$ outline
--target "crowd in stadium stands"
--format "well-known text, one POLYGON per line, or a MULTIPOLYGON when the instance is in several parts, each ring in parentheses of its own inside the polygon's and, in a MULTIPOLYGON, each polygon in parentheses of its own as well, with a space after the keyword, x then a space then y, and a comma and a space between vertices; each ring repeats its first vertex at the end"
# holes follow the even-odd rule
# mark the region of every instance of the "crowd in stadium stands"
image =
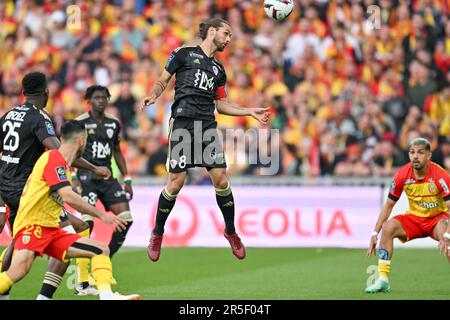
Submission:
MULTIPOLYGON (((172 50, 184 44, 197 44, 196 35, 200 21, 216 16, 228 19, 233 29, 233 42, 217 57, 225 66, 228 78, 227 91, 230 98, 244 106, 272 106, 271 128, 280 130, 280 144, 275 138, 268 142, 281 150, 279 175, 330 176, 392 176, 396 168, 408 161, 408 143, 413 137, 422 136, 431 140, 434 151, 433 160, 450 171, 450 25, 448 0, 377 0, 296 0, 294 12, 281 24, 265 17, 262 0, 162 0, 158 1, 134 0, 52 0, 5 0, 0 2, 0 115, 21 101, 20 82, 24 74, 31 71, 42 71, 49 75, 50 98, 47 108, 59 127, 66 119, 72 119, 88 108, 83 96, 85 89, 93 83, 109 86, 112 96, 108 112, 117 116, 123 125, 123 144, 130 173, 134 175, 165 175, 168 122, 173 94, 173 84, 158 100, 155 107, 139 112, 138 105, 160 74, 172 50), (80 9, 68 7, 76 2, 80 9)), ((248 151, 233 148, 232 140, 225 145, 230 175, 261 174, 265 168, 264 164, 249 165, 231 159, 244 159, 248 151)), ((259 124, 250 117, 233 117, 218 115, 219 128, 258 128, 259 124)))

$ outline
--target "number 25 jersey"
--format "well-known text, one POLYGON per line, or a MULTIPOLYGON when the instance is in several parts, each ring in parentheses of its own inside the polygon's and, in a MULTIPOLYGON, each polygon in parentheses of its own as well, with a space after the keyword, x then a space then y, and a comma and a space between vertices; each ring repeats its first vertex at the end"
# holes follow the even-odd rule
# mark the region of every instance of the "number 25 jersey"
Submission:
POLYGON ((0 190, 7 192, 18 193, 20 195, 27 180, 33 169, 36 162, 45 150, 45 146, 41 143, 45 139, 55 135, 55 131, 53 123, 51 119, 45 111, 40 110, 31 104, 26 103, 9 110, 0 120, 0 139, 3 151, 0 160, 0 190))

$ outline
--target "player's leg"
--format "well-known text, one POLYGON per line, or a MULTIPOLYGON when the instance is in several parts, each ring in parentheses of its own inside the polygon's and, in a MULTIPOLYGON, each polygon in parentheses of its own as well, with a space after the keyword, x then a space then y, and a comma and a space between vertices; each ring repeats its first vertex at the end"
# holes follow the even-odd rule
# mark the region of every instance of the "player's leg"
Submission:
POLYGON ((129 202, 122 202, 118 203, 107 206, 111 212, 117 216, 122 218, 127 223, 125 229, 120 231, 115 230, 113 233, 109 244, 110 256, 111 257, 120 249, 133 222, 133 219, 130 211, 129 202))
MULTIPOLYGON (((94 295, 98 295, 98 290, 93 286, 89 285, 89 271, 90 259, 86 258, 76 258, 77 272, 77 285, 75 290, 75 294, 81 296, 94 295)), ((88 238, 90 237, 90 225, 85 221, 69 213, 68 212, 68 217, 71 225, 77 234, 83 237, 88 238)), ((91 216, 88 217, 92 218, 91 216)))
POLYGON ((389 281, 389 276, 391 261, 393 254, 393 241, 396 237, 402 241, 408 241, 408 235, 404 228, 404 225, 408 225, 412 223, 407 218, 400 221, 397 217, 388 221, 382 226, 381 237, 379 245, 379 251, 378 270, 379 276, 375 283, 371 286, 367 287, 365 291, 368 293, 387 292, 390 290, 389 281))
POLYGON ((110 211, 117 216, 121 217, 126 222, 126 229, 119 231, 115 230, 112 235, 109 245, 110 253, 111 258, 119 249, 122 245, 131 226, 133 221, 127 196, 125 191, 116 179, 111 179, 98 183, 98 198, 102 203, 107 211, 110 211))
MULTIPOLYGON (((2 198, 8 207, 9 211, 8 219, 8 223, 10 228, 10 234, 13 235, 13 227, 16 215, 18 210, 20 198, 20 194, 9 194, 2 192, 1 194, 2 198)), ((13 241, 8 247, 3 255, 1 270, 2 272, 8 270, 10 266, 14 245, 13 241)))
POLYGON ((33 261, 35 257, 35 252, 30 250, 22 249, 24 250, 16 250, 13 255, 10 267, 7 271, 0 273, 0 294, 5 298, 1 298, 0 300, 7 299, 7 295, 4 294, 9 292, 13 284, 21 280, 29 271, 32 265, 33 261))
POLYGON ((432 234, 432 238, 437 241, 441 240, 443 238, 443 234, 446 232, 448 224, 448 217, 442 217, 442 218, 438 220, 438 221, 433 228, 432 234))
MULTIPOLYGON (((447 213, 443 213, 438 216, 434 218, 430 225, 431 230, 430 235, 433 239, 439 242, 445 238, 443 236, 447 229, 449 217, 447 213)), ((447 256, 449 262, 450 264, 450 257, 447 256)))
POLYGON ((226 168, 222 168, 210 168, 208 171, 216 192, 216 201, 223 215, 225 223, 225 230, 224 235, 230 243, 233 254, 239 259, 244 259, 246 254, 245 247, 242 243, 236 232, 234 223, 235 211, 235 207, 233 195, 230 184, 226 175, 226 168))
MULTIPOLYGON (((48 269, 45 274, 42 287, 36 300, 51 300, 55 292, 61 283, 64 275, 71 262, 63 262, 51 257, 48 264, 48 269)), ((74 216, 67 212, 62 218, 61 216, 60 227, 70 233, 77 233, 83 236, 82 232, 89 229, 88 224, 82 220, 74 216)), ((90 288, 88 284, 87 288, 80 289, 82 293, 81 295, 97 295, 98 293, 95 288, 90 288)), ((90 260, 86 259, 88 264, 90 260)))
MULTIPOLYGON (((109 249, 105 244, 83 237, 70 244, 70 245, 67 249, 66 257, 69 258, 82 258, 80 257, 90 258, 92 262, 92 273, 99 291, 100 299, 105 300, 137 300, 141 298, 137 295, 124 296, 112 292, 111 288, 112 280, 112 266, 109 254, 109 249)), ((67 241, 65 245, 63 239, 58 249, 60 253, 67 244, 67 241)))
POLYGON ((166 221, 176 202, 176 198, 184 183, 186 176, 186 172, 170 173, 169 171, 168 181, 165 187, 162 191, 159 198, 155 222, 155 226, 152 232, 148 248, 148 252, 149 258, 153 261, 157 261, 160 255, 161 245, 166 221))
MULTIPOLYGON (((18 195, 17 192, 9 193, 1 192, 1 196, 3 200, 8 207, 8 223, 10 230, 10 234, 13 235, 13 227, 16 215, 18 210, 21 192, 18 195)), ((3 272, 9 269, 12 259, 12 255, 14 250, 15 242, 13 239, 11 243, 2 254, 3 257, 0 271, 3 272)), ((0 294, 0 300, 9 299, 9 291, 0 294)))
MULTIPOLYGON (((83 296, 86 291, 90 292, 94 292, 93 287, 89 285, 89 271, 90 259, 86 258, 77 258, 76 260, 78 281, 77 282, 77 287, 75 291, 77 295, 81 294, 83 296)), ((81 181, 82 191, 81 195, 84 201, 88 203, 93 206, 95 206, 98 198, 97 189, 96 191, 97 185, 94 180, 89 180, 81 181)), ((88 228, 78 232, 79 235, 86 238, 89 238, 92 232, 94 224, 94 218, 89 215, 83 215, 83 220, 88 226, 88 228)), ((71 216, 68 217, 72 220, 71 216)))

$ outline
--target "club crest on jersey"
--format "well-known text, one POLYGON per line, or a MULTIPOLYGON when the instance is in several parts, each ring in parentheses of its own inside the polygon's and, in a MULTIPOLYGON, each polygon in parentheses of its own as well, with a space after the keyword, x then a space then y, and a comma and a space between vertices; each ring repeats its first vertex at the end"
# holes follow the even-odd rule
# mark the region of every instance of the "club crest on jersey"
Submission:
POLYGON ((111 139, 113 137, 114 131, 113 129, 107 129, 106 133, 109 139, 111 139))
POLYGON ((428 189, 431 194, 435 194, 437 192, 437 188, 436 184, 432 181, 428 184, 428 189))
POLYGON ((30 242, 31 238, 31 236, 29 235, 23 235, 22 238, 22 242, 25 246, 26 245, 30 242))
POLYGON ((54 135, 56 134, 53 126, 50 122, 46 122, 46 128, 49 135, 54 135))
POLYGON ((170 161, 170 165, 173 170, 177 165, 178 164, 177 160, 173 159, 171 160, 170 161))
POLYGON ((215 66, 213 66, 213 71, 216 76, 218 75, 218 68, 215 66))
POLYGON ((60 166, 56 168, 56 171, 59 181, 63 181, 67 180, 67 175, 65 167, 61 166, 60 166))

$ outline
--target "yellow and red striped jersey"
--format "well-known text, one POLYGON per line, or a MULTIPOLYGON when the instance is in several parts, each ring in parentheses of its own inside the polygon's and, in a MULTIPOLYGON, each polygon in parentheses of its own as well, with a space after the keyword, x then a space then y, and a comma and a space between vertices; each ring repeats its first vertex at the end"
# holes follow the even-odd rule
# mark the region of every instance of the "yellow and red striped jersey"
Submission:
POLYGON ((71 180, 71 175, 69 167, 67 163, 59 151, 55 149, 45 152, 37 161, 22 193, 18 212, 13 226, 14 233, 13 237, 22 229, 28 225, 37 225, 47 227, 59 227, 59 219, 63 205, 62 198, 57 194, 57 190, 66 186, 70 186, 71 180))
POLYGON ((415 176, 412 164, 410 163, 402 167, 396 174, 392 182, 389 194, 389 198, 395 201, 399 199, 403 191, 407 194, 410 210, 406 213, 421 217, 433 217, 443 212, 450 211, 445 202, 450 200, 450 178, 448 174, 442 167, 429 160, 429 169, 425 177, 419 180, 415 176))

